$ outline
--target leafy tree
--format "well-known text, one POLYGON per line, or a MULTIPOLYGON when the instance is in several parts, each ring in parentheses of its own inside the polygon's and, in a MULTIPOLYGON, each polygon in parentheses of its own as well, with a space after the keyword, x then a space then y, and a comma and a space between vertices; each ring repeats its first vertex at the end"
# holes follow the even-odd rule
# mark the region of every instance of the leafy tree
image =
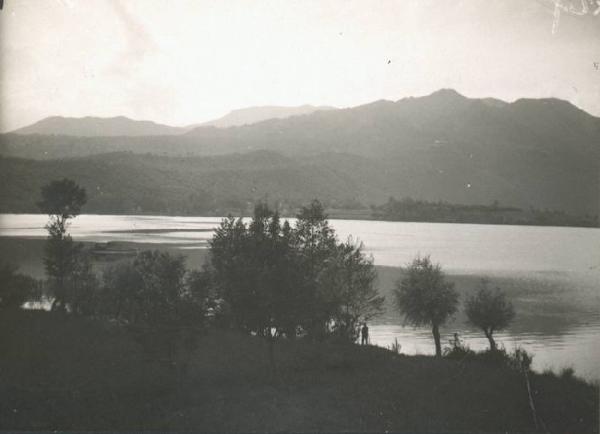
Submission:
POLYGON ((99 312, 100 304, 99 282, 97 277, 93 270, 92 262, 88 254, 79 250, 73 259, 73 266, 70 274, 64 283, 71 311, 77 314, 89 316, 95 315, 99 312))
POLYGON ((179 304, 178 313, 178 317, 181 324, 192 326, 203 326, 206 320, 206 315, 209 308, 214 309, 214 297, 211 290, 212 280, 209 271, 205 269, 204 271, 193 270, 188 272, 185 277, 184 288, 179 304))
POLYGON ((417 257, 405 269, 405 277, 396 282, 395 294, 397 307, 404 316, 406 321, 414 326, 431 326, 435 344, 436 356, 441 357, 441 345, 439 328, 456 312, 458 303, 458 294, 454 288, 454 284, 445 280, 445 276, 439 264, 434 265, 428 257, 417 257))
POLYGON ((205 323, 209 292, 209 276, 204 272, 188 271, 185 266, 185 258, 181 255, 174 255, 156 250, 147 250, 139 253, 133 261, 119 264, 106 268, 103 274, 103 284, 99 303, 102 313, 128 323, 147 357, 156 358, 167 358, 178 372, 177 379, 183 384, 190 361, 198 342, 198 331, 205 323))
POLYGON ((147 250, 139 253, 133 261, 117 264, 105 269, 103 275, 103 283, 99 300, 100 310, 104 315, 130 323, 149 326, 184 326, 196 327, 203 324, 205 311, 205 303, 200 293, 201 284, 197 272, 188 272, 185 266, 185 258, 181 255, 174 255, 156 250, 147 250))
POLYGON ((301 285, 298 289, 298 293, 302 298, 301 305, 305 306, 302 324, 305 331, 312 338, 320 338, 326 335, 328 330, 330 319, 326 301, 320 299, 319 294, 318 276, 323 272, 329 258, 336 254, 337 242, 334 230, 330 226, 322 204, 317 200, 313 200, 309 206, 301 208, 293 231, 294 247, 298 255, 299 267, 302 271, 302 280, 301 285))
POLYGON ((52 306, 53 310, 59 307, 64 310, 69 302, 70 286, 68 281, 77 271, 78 264, 77 259, 81 252, 81 246, 73 242, 71 237, 67 232, 68 220, 78 215, 87 199, 85 190, 77 185, 73 180, 65 178, 61 180, 55 180, 42 187, 41 194, 41 200, 37 203, 40 210, 49 215, 49 221, 46 227, 48 231, 48 238, 45 248, 45 255, 44 262, 54 300, 52 306))
POLYGON ((484 333, 490 344, 490 350, 496 351, 496 343, 493 337, 494 332, 506 328, 515 317, 515 311, 511 302, 507 300, 505 294, 498 288, 491 290, 488 286, 488 280, 482 280, 481 285, 477 292, 469 297, 465 302, 467 318, 469 323, 481 329, 484 333))
POLYGON ((253 220, 247 225, 240 219, 228 218, 223 221, 211 241, 211 263, 216 284, 220 293, 230 306, 233 319, 237 327, 269 338, 282 334, 295 334, 295 322, 297 307, 294 303, 294 290, 298 287, 296 278, 299 274, 291 244, 291 231, 287 223, 281 224, 278 214, 273 212, 265 204, 258 204, 255 208, 253 220))
POLYGON ((369 320, 382 312, 383 308, 384 297, 380 296, 375 285, 377 275, 372 258, 366 257, 362 250, 362 244, 356 244, 350 239, 345 243, 340 243, 326 262, 325 267, 318 278, 318 300, 327 312, 334 334, 353 343, 358 338, 358 326, 360 322, 369 320))
POLYGON ((185 290, 185 276, 186 272, 184 255, 173 256, 166 252, 161 252, 157 250, 147 250, 139 253, 133 262, 133 266, 139 278, 139 284, 134 293, 134 298, 138 305, 139 311, 136 320, 149 324, 172 324, 178 322, 178 312, 185 290))
POLYGON ((294 298, 294 291, 298 289, 299 275, 291 242, 291 230, 288 223, 281 224, 278 214, 272 211, 264 204, 260 203, 255 207, 253 220, 247 226, 242 220, 230 218, 223 220, 210 243, 213 275, 222 296, 230 308, 232 318, 237 327, 250 333, 254 333, 267 339, 271 368, 275 370, 274 349, 274 340, 281 335, 295 336, 299 310, 294 298))
POLYGON ((115 319, 133 323, 136 321, 136 313, 138 312, 140 301, 138 295, 142 286, 142 278, 134 267, 132 262, 124 262, 115 264, 105 268, 102 274, 102 281, 99 310, 102 314, 115 319))
POLYGON ((333 333, 352 340, 355 336, 357 320, 370 318, 381 311, 383 299, 378 296, 374 284, 376 275, 371 259, 364 256, 362 246, 351 243, 338 243, 319 202, 315 200, 310 206, 302 209, 294 229, 286 222, 281 223, 278 215, 263 204, 256 205, 252 221, 247 225, 240 219, 230 218, 223 220, 210 243, 212 274, 215 286, 231 310, 232 320, 238 328, 270 339, 284 335, 293 339, 300 331, 312 338, 322 338, 333 333))
POLYGON ((81 188, 72 180, 65 178, 61 180, 52 181, 48 184, 42 187, 41 193, 42 199, 37 203, 41 211, 63 222, 75 217, 80 213, 82 207, 87 201, 87 197, 85 189, 81 188))
POLYGON ((18 266, 7 263, 0 263, 0 308, 18 308, 29 299, 34 296, 38 287, 38 282, 32 277, 18 273, 18 266))
POLYGON ((249 267, 244 252, 247 234, 247 228, 241 218, 237 219, 230 217, 223 220, 210 241, 210 260, 215 280, 215 289, 226 302, 230 311, 230 316, 233 326, 247 331, 251 331, 248 311, 252 309, 248 303, 251 302, 250 291, 248 287, 248 281, 245 277, 245 270, 249 267))

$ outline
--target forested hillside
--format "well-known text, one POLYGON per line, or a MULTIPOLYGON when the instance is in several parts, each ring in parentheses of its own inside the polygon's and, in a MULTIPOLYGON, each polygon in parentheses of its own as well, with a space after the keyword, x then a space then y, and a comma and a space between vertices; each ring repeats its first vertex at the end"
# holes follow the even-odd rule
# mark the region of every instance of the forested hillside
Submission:
POLYGON ((21 197, 20 177, 27 176, 38 179, 37 187, 48 176, 68 175, 93 188, 105 184, 108 174, 116 179, 122 171, 131 185, 139 183, 140 191, 149 191, 149 200, 161 202, 149 207, 144 195, 122 183, 92 203, 94 209, 108 212, 122 209, 180 210, 189 205, 189 194, 203 192, 213 195, 214 203, 234 201, 239 203, 263 197, 293 203, 315 197, 340 204, 356 201, 366 205, 383 203, 390 196, 473 205, 498 201, 509 206, 557 210, 579 215, 598 214, 600 193, 600 120, 564 101, 553 99, 525 99, 510 103, 489 99, 468 99, 451 90, 443 90, 426 97, 403 99, 397 102, 381 101, 349 109, 317 111, 307 115, 268 120, 245 126, 227 128, 201 127, 182 135, 130 137, 82 137, 6 134, 0 137, 0 155, 50 161, 46 163, 3 160, 4 176, 3 197, 9 199, 1 205, 6 210, 28 209, 32 200, 21 197), (127 157, 111 155, 95 157, 91 155, 128 151, 127 157))

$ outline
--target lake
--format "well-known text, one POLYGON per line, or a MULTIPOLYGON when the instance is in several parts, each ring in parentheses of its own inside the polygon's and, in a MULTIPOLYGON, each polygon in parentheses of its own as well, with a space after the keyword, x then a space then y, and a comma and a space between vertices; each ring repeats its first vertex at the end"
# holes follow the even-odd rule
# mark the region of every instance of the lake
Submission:
MULTIPOLYGON (((341 240, 350 236, 361 241, 379 269, 381 290, 390 300, 394 281, 399 277, 398 267, 405 265, 417 254, 430 255, 435 262, 440 262, 461 293, 465 294, 474 288, 481 276, 489 277, 493 285, 500 285, 515 303, 517 318, 508 330, 497 335, 497 341, 510 351, 519 345, 535 354, 533 365, 536 370, 552 369, 557 371, 564 367, 573 367, 577 375, 600 381, 600 229, 518 226, 330 220, 341 240)), ((189 250, 205 249, 220 218, 204 217, 81 215, 69 227, 75 240, 94 242, 123 242, 167 245, 184 253, 189 250)), ((370 326, 372 344, 388 347, 397 339, 405 354, 432 354, 434 348, 429 330, 404 327, 398 315, 388 302, 388 312, 370 326)), ((0 237, 45 238, 46 215, 4 214, 0 216, 0 237)), ((479 332, 466 326, 461 314, 443 329, 445 343, 455 331, 473 349, 484 349, 488 343, 479 332)))

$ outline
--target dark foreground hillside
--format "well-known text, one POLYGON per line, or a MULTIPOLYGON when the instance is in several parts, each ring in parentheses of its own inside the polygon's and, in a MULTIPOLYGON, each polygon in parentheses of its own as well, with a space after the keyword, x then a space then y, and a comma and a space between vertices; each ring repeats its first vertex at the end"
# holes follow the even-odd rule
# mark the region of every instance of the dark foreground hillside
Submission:
MULTIPOLYGON (((2 312, 0 318, 0 395, 3 399, 0 409, 0 430, 133 430, 144 429, 210 431, 428 431, 461 431, 528 432, 534 430, 525 383, 521 375, 507 368, 475 361, 441 360, 423 356, 401 356, 381 348, 298 342, 281 342, 275 346, 276 372, 270 366, 266 345, 262 340, 222 331, 207 331, 202 333, 188 358, 186 350, 194 347, 189 339, 173 349, 170 357, 163 337, 95 321, 47 313, 46 312, 2 312)), ((540 416, 550 432, 598 432, 598 388, 569 376, 537 375, 531 377, 534 399, 540 416)))

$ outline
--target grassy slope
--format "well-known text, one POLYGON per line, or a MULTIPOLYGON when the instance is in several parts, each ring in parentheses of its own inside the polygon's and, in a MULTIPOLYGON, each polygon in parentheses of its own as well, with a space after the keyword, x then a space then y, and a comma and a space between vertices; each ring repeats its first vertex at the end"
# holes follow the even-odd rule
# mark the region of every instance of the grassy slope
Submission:
MULTIPOLYGON (((0 429, 125 430, 149 429, 211 431, 317 431, 384 431, 528 431, 533 428, 525 387, 521 377, 510 371, 474 362, 464 363, 421 356, 399 356, 380 348, 284 342, 275 346, 279 374, 274 377, 270 371, 264 342, 258 339, 221 331, 211 331, 202 335, 186 372, 162 361, 152 350, 156 350, 159 340, 153 338, 146 352, 131 331, 98 322, 40 312, 2 312, 0 316, 0 343, 4 352, 0 362, 0 396, 4 397, 0 411, 0 429)), ((574 379, 535 375, 532 379, 538 412, 552 432, 597 432, 598 389, 574 379)), ((174 357, 180 367, 182 358, 174 357)))

